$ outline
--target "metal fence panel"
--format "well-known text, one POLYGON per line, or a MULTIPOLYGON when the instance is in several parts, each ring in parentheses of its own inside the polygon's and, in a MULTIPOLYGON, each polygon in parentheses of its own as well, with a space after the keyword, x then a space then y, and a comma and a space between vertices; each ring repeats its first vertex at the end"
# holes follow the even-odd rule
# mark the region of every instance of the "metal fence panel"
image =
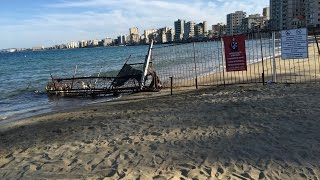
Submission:
POLYGON ((227 72, 225 67, 224 46, 223 41, 218 39, 206 42, 198 42, 181 44, 163 45, 154 46, 152 53, 152 62, 164 87, 170 87, 170 77, 173 77, 174 87, 210 86, 219 85, 239 84, 262 83, 268 83, 276 81, 278 83, 304 83, 319 82, 320 76, 320 67, 318 47, 316 43, 317 34, 315 35, 311 33, 308 37, 309 43, 308 45, 309 55, 308 59, 293 59, 285 60, 281 58, 281 41, 280 32, 272 32, 267 32, 247 33, 246 37, 247 71, 227 72), (274 33, 275 41, 271 36, 274 33), (276 73, 276 80, 274 76, 274 70, 276 73))

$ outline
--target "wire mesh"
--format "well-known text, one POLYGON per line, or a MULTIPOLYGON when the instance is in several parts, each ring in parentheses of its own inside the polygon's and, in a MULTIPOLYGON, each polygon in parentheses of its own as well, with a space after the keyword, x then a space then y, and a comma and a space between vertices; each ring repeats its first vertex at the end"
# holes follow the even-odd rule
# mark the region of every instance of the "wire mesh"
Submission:
POLYGON ((319 53, 317 44, 319 29, 316 34, 309 31, 308 42, 308 58, 302 59, 283 59, 281 56, 281 31, 273 32, 271 31, 250 33, 246 34, 246 41, 245 41, 247 61, 247 71, 238 71, 226 72, 225 51, 223 41, 218 39, 206 42, 197 42, 191 43, 155 46, 152 50, 152 59, 153 65, 164 87, 170 87, 170 77, 173 77, 173 87, 207 86, 235 84, 266 83, 274 82, 281 83, 304 83, 319 82, 320 76, 320 66, 319 53), (275 40, 272 39, 272 32, 275 36, 275 40))

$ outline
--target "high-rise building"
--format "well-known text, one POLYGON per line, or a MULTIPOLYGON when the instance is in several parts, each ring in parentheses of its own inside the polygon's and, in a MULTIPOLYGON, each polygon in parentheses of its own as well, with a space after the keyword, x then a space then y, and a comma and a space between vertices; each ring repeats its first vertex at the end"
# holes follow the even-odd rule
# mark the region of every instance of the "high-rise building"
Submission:
POLYGON ((190 21, 186 23, 185 26, 184 39, 186 39, 193 38, 195 35, 195 23, 191 21, 190 21))
POLYGON ((200 24, 195 25, 195 34, 196 38, 203 38, 204 36, 204 28, 203 23, 198 23, 200 24))
POLYGON ((79 46, 80 48, 84 48, 88 46, 88 41, 84 40, 80 40, 82 41, 79 41, 79 46))
POLYGON ((207 37, 208 33, 208 26, 206 21, 203 21, 203 23, 196 24, 194 28, 195 33, 195 37, 198 39, 202 39, 201 38, 207 37))
POLYGON ((66 48, 71 49, 80 47, 79 46, 79 42, 70 42, 66 44, 66 48))
POLYGON ((111 38, 106 38, 102 40, 102 45, 105 46, 109 46, 113 43, 113 39, 111 38))
POLYGON ((262 16, 259 14, 252 14, 254 15, 250 15, 242 20, 242 32, 253 32, 258 31, 265 28, 266 22, 268 21, 267 18, 268 17, 262 16))
POLYGON ((264 9, 263 7, 263 16, 267 18, 268 21, 270 18, 270 8, 269 7, 265 7, 264 9))
POLYGON ((230 35, 237 34, 241 33, 241 29, 242 21, 246 16, 246 12, 240 11, 236 11, 235 13, 231 13, 227 15, 227 34, 230 35))
POLYGON ((149 44, 150 42, 151 44, 151 40, 154 40, 154 38, 153 34, 157 32, 157 30, 155 29, 149 29, 151 30, 146 30, 144 31, 145 43, 149 44))
POLYGON ((174 40, 175 33, 173 29, 169 29, 166 34, 167 43, 168 42, 173 42, 174 40))
POLYGON ((226 33, 226 25, 222 23, 217 23, 219 24, 212 25, 212 32, 214 36, 218 36, 225 35, 226 33))
POLYGON ((203 31, 204 35, 207 35, 208 31, 208 25, 207 21, 203 21, 203 31))
POLYGON ((158 35, 156 39, 158 41, 156 42, 162 43, 166 43, 168 42, 167 33, 170 29, 169 27, 166 27, 158 29, 157 34, 158 35))
POLYGON ((133 27, 129 29, 129 34, 139 34, 139 31, 137 27, 133 27))
POLYGON ((133 27, 129 29, 130 43, 133 44, 138 44, 140 41, 140 37, 139 32, 137 27, 133 27))
POLYGON ((37 51, 44 50, 44 46, 34 46, 36 47, 32 47, 33 52, 34 51, 37 51))
POLYGON ((120 45, 125 45, 126 43, 126 36, 125 35, 121 35, 117 37, 117 43, 120 45))
POLYGON ((276 30, 282 30, 285 25, 283 22, 283 19, 285 19, 287 14, 282 12, 283 8, 283 1, 281 0, 270 0, 270 23, 271 29, 276 30), (284 14, 284 18, 283 16, 284 14))
POLYGON ((175 32, 174 40, 176 41, 180 41, 183 40, 185 29, 185 20, 178 19, 178 20, 174 22, 175 32))
POLYGON ((270 18, 271 28, 274 30, 279 30, 297 28, 306 26, 306 4, 305 0, 270 0, 270 18))
POLYGON ((305 0, 306 12, 306 20, 307 26, 312 27, 320 27, 320 0, 305 0))

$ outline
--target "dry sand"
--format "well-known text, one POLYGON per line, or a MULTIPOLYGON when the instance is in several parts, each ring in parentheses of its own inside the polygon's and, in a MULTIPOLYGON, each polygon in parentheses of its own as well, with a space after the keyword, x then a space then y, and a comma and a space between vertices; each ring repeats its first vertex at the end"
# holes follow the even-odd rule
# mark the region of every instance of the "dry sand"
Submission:
MULTIPOLYGON (((276 70, 277 76, 276 83, 295 83, 316 82, 320 82, 320 56, 318 52, 316 44, 313 43, 308 46, 309 56, 307 59, 288 59, 284 60, 279 56, 275 58, 276 70)), ((204 75, 198 75, 198 85, 211 85, 238 84, 259 83, 263 82, 262 78, 263 68, 265 75, 265 82, 273 80, 273 59, 269 57, 264 59, 263 67, 261 60, 257 62, 253 61, 248 62, 247 71, 227 72, 224 68, 224 73, 219 67, 223 63, 219 64, 215 64, 215 72, 204 75)), ((183 86, 191 86, 195 87, 195 78, 185 79, 175 79, 173 76, 174 80, 174 87, 183 86)), ((169 87, 170 83, 166 81, 165 86, 169 87)), ((200 71, 202 67, 198 67, 198 71, 200 71)), ((169 82, 169 79, 165 80, 169 82)), ((189 68, 192 70, 192 67, 189 68)))
POLYGON ((316 84, 304 85, 243 86, 221 87, 211 88, 194 91, 186 91, 170 96, 165 90, 159 94, 144 93, 131 96, 112 102, 88 107, 70 112, 64 112, 37 117, 5 125, 0 128, 0 179, 91 179, 233 179, 305 179, 320 180, 320 85, 316 84))

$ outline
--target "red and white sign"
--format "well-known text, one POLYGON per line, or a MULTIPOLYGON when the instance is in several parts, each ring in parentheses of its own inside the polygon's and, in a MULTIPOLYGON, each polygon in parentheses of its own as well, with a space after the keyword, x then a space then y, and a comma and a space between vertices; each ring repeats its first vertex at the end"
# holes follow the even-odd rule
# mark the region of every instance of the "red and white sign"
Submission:
POLYGON ((245 43, 245 39, 246 39, 245 35, 233 35, 235 36, 231 36, 225 37, 223 38, 225 51, 226 67, 227 72, 238 71, 246 71, 247 69, 246 54, 245 43))

